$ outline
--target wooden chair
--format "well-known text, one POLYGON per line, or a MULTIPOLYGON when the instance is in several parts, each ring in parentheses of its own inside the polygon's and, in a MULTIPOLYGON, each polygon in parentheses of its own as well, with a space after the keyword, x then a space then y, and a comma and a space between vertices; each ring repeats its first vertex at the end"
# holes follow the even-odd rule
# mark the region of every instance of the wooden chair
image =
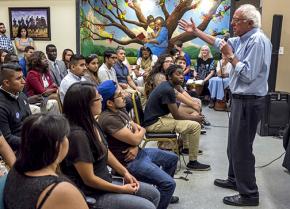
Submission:
MULTIPOLYGON (((180 153, 178 140, 179 136, 179 134, 172 132, 162 133, 158 133, 146 132, 145 136, 143 140, 144 140, 142 147, 144 149, 148 142, 156 141, 157 142, 170 142, 173 144, 174 144, 172 151, 179 155, 180 153)), ((137 124, 141 125, 142 121, 140 121, 139 113, 137 108, 136 99, 136 94, 132 94, 133 112, 134 114, 132 118, 137 124)))

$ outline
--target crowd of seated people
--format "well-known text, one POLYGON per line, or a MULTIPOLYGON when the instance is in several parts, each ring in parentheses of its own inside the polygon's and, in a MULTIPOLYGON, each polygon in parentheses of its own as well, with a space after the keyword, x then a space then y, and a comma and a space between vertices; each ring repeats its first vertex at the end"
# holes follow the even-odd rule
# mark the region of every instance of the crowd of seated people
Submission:
MULTIPOLYGON (((191 70, 190 58, 182 49, 182 43, 175 42, 174 55, 163 54, 156 58, 149 47, 143 46, 133 72, 125 65, 126 49, 122 47, 104 51, 102 66, 98 56, 94 54, 85 57, 68 49, 63 50, 62 60, 57 60, 57 47, 52 44, 47 45, 45 54, 40 51, 35 51, 33 46, 25 46, 23 56, 19 61, 17 55, 4 50, 0 51, 3 58, 0 74, 0 128, 1 134, 0 151, 10 168, 5 189, 4 201, 7 208, 15 206, 13 201, 22 201, 24 197, 15 197, 11 186, 21 184, 17 191, 21 192, 30 184, 42 182, 30 188, 25 200, 17 208, 33 205, 37 208, 59 204, 61 208, 87 208, 88 198, 84 198, 81 194, 93 198, 93 207, 110 208, 167 208, 169 204, 178 202, 179 198, 173 195, 176 185, 173 176, 177 167, 178 156, 173 152, 167 151, 173 148, 159 142, 159 148, 139 149, 146 132, 176 132, 182 135, 182 152, 189 155, 189 161, 186 165, 187 169, 202 171, 210 170, 210 165, 198 162, 198 155, 203 152, 199 148, 200 133, 205 133, 202 127, 209 124, 202 112, 201 100, 195 97, 184 89, 184 76, 191 74, 200 78, 205 75, 204 84, 209 81, 210 93, 215 78, 209 79, 215 70, 212 60, 206 47, 202 47, 201 51, 207 51, 207 56, 202 53, 197 66, 191 70), (132 104, 132 93, 146 98, 145 108, 140 105, 141 111, 145 115, 141 120, 141 125, 135 124, 133 116, 129 114, 132 104), (1 151, 1 142, 3 147, 11 146, 12 150, 6 149, 6 153, 1 151), (55 196, 65 193, 63 203, 55 196), (14 166, 15 156, 13 151, 20 154, 14 166), (59 163, 63 176, 55 168, 59 163), (40 147, 37 136, 43 140, 40 147), (29 198, 30 193, 36 193, 35 197, 29 198), (132 72, 136 77, 135 81, 132 77, 132 72), (51 128, 44 129, 43 124, 51 128), (47 105, 53 100, 54 105, 47 105), (111 172, 119 176, 111 176, 111 172), (209 61, 209 68, 200 67, 207 66, 209 61), (75 183, 76 188, 69 182, 75 183), (50 157, 43 158, 44 154, 50 157), (31 159, 34 155, 37 159, 31 159)), ((227 63, 220 61, 220 68, 224 69, 227 63)), ((225 78, 227 72, 223 71, 217 75, 225 78)))

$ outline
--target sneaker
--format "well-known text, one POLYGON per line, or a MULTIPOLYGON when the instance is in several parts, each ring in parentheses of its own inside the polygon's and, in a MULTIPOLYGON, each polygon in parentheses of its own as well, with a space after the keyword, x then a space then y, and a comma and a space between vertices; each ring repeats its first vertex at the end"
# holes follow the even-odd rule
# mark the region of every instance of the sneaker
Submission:
POLYGON ((170 202, 170 204, 174 204, 179 202, 179 197, 177 196, 172 196, 170 202))
POLYGON ((199 134, 204 135, 206 134, 206 131, 203 127, 201 130, 201 133, 199 134))
POLYGON ((194 161, 189 161, 189 162, 186 166, 187 168, 191 170, 202 171, 207 171, 211 169, 210 166, 211 165, 208 165, 200 163, 196 160, 194 161))
POLYGON ((203 153, 202 149, 201 151, 200 149, 198 152, 198 155, 202 155, 203 153))
POLYGON ((207 120, 208 119, 204 116, 202 124, 205 126, 210 126, 212 124, 207 120))

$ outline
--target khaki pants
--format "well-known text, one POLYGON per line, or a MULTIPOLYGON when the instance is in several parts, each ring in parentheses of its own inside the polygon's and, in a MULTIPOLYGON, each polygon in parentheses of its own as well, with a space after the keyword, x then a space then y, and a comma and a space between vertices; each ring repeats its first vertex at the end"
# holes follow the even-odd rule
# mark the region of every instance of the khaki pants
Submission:
POLYGON ((146 131, 155 133, 170 132, 175 132, 181 134, 184 141, 188 141, 189 149, 189 160, 192 161, 197 160, 198 153, 199 147, 199 142, 201 126, 198 122, 189 120, 176 120, 170 115, 165 115, 167 116, 160 117, 158 121, 150 126, 146 127, 146 131))

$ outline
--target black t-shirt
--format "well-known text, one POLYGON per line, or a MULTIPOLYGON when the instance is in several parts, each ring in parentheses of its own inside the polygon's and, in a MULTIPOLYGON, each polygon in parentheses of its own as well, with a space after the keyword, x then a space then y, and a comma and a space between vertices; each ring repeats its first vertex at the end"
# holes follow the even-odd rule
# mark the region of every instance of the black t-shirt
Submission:
POLYGON ((126 149, 130 147, 131 145, 121 141, 113 137, 112 134, 115 133, 125 127, 130 128, 128 129, 132 130, 132 126, 130 122, 131 120, 127 112, 120 110, 116 112, 111 111, 109 110, 105 110, 99 117, 98 122, 100 126, 105 133, 107 137, 107 139, 108 145, 110 150, 121 163, 125 166, 128 164, 124 161, 126 155, 127 154, 122 152, 126 150, 126 149))
MULTIPOLYGON (((108 182, 112 182, 111 176, 108 170, 107 165, 107 160, 108 156, 107 147, 105 147, 106 151, 104 155, 98 159, 97 156, 98 151, 97 147, 96 142, 89 140, 89 139, 84 129, 80 128, 82 127, 73 126, 68 137, 69 141, 69 149, 68 153, 66 157, 61 164, 61 168, 62 172, 70 178, 85 195, 91 195, 100 193, 104 193, 104 191, 93 188, 86 185, 81 178, 73 164, 79 162, 92 163, 93 165, 94 174, 99 177, 108 182)), ((102 134, 100 130, 99 132, 103 142, 106 146, 106 143, 102 134)))
POLYGON ((162 116, 166 115, 170 113, 168 106, 168 104, 171 104, 176 103, 176 96, 173 85, 168 81, 164 81, 152 91, 149 97, 145 108, 144 115, 144 122, 143 124, 145 127, 153 124, 158 121, 158 118, 162 116))

